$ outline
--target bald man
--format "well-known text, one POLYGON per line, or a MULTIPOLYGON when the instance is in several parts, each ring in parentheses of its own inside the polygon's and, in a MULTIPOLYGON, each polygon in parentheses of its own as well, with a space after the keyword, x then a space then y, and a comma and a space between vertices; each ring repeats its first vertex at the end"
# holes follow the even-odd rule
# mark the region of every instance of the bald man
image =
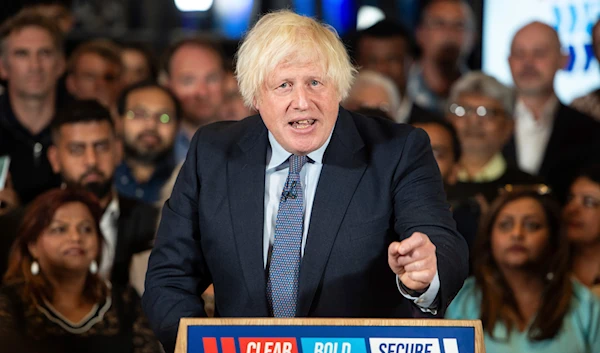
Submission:
POLYGON ((568 57, 562 53, 560 40, 555 30, 548 25, 540 22, 532 22, 518 30, 512 41, 509 62, 518 97, 515 112, 515 131, 514 136, 505 148, 505 156, 522 170, 531 174, 541 176, 558 189, 562 189, 574 169, 597 154, 600 137, 600 125, 591 118, 562 104, 555 95, 554 80, 557 72, 567 65, 568 57))

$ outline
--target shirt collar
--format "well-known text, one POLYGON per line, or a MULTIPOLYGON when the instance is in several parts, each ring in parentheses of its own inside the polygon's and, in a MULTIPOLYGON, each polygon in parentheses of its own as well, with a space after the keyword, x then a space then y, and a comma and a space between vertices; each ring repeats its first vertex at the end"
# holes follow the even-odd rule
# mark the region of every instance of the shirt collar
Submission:
POLYGON ((559 101, 556 95, 552 95, 549 100, 545 103, 542 111, 542 115, 539 121, 535 119, 533 113, 525 104, 521 99, 518 100, 515 109, 515 115, 518 120, 525 118, 529 118, 537 123, 536 125, 546 126, 551 124, 553 122, 555 114, 559 106, 559 101))
MULTIPOLYGON (((286 162, 291 155, 291 153, 287 151, 278 143, 273 134, 269 130, 268 135, 270 146, 270 157, 268 154, 267 170, 271 169, 276 168, 286 162)), ((326 149, 330 141, 333 131, 332 131, 325 143, 318 149, 308 154, 309 160, 317 164, 322 164, 323 157, 326 149)))
POLYGON ((484 167, 475 175, 471 176, 467 173, 466 169, 462 168, 458 171, 457 179, 461 182, 470 182, 481 183, 493 181, 498 180, 506 171, 507 165, 505 160, 501 153, 498 153, 488 161, 484 167))
POLYGON ((115 192, 114 195, 111 201, 108 205, 104 212, 103 217, 103 218, 107 216, 112 218, 113 219, 117 219, 120 215, 120 209, 119 204, 118 197, 115 192))

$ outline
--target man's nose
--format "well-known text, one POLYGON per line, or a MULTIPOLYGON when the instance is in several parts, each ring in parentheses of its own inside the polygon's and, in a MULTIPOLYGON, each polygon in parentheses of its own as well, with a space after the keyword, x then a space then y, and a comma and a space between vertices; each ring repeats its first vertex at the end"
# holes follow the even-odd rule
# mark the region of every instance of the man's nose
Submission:
POLYGON ((309 104, 308 103, 308 95, 307 88, 302 86, 296 86, 294 90, 293 105, 294 109, 304 110, 308 109, 309 104))
POLYGON ((95 166, 97 163, 97 157, 95 152, 93 148, 88 148, 87 150, 86 148, 85 158, 85 162, 87 166, 95 166))
POLYGON ((206 83, 204 82, 198 82, 195 87, 194 94, 196 97, 200 97, 202 98, 207 96, 208 94, 208 87, 206 83))

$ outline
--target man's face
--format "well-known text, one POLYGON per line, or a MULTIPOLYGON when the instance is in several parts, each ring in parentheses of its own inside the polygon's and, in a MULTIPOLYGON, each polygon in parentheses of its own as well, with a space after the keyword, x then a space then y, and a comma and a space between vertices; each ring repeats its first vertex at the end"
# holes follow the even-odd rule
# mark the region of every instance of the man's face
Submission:
POLYGON ((505 114, 501 101, 484 96, 468 94, 470 95, 461 95, 455 104, 463 109, 457 108, 457 112, 464 113, 459 115, 450 113, 448 116, 449 121, 453 124, 457 132, 464 154, 480 154, 491 155, 499 153, 509 138, 513 130, 513 120, 505 114))
POLYGON ((218 120, 220 114, 219 110, 224 98, 224 73, 220 57, 211 50, 193 45, 184 45, 174 53, 170 65, 169 86, 182 105, 185 121, 195 126, 202 126, 218 120))
POLYGON ((278 65, 266 79, 260 90, 260 95, 255 103, 256 108, 259 112, 266 126, 278 142, 288 152, 299 155, 305 155, 318 149, 326 142, 330 135, 337 119, 340 99, 333 82, 327 80, 321 67, 314 62, 301 64, 295 63, 283 63, 278 65))
POLYGON ((66 124, 61 127, 55 145, 49 148, 48 157, 54 172, 59 173, 66 184, 82 186, 94 193, 102 200, 111 190, 114 172, 121 159, 121 147, 108 122, 88 122, 82 123, 66 124))
POLYGON ((566 65, 566 59, 561 53, 559 44, 552 29, 541 24, 535 23, 525 27, 516 34, 513 40, 509 60, 512 76, 519 93, 523 95, 543 95, 552 92, 554 80, 556 73, 566 65))
POLYGON ((139 51, 130 49, 126 49, 121 52, 121 57, 123 64, 124 71, 123 76, 123 82, 124 86, 128 86, 142 81, 150 79, 151 71, 145 56, 139 51))
POLYGON ((423 130, 428 134, 435 159, 438 165, 443 180, 448 183, 454 174, 456 163, 454 152, 452 137, 448 130, 438 124, 432 123, 420 123, 418 124, 414 124, 415 127, 424 129, 423 130))
POLYGON ((384 87, 380 85, 364 83, 365 84, 354 84, 348 97, 343 104, 346 109, 351 110, 358 110, 362 108, 379 109, 393 116, 397 113, 392 111, 392 100, 387 91, 384 87))
POLYGON ((124 144, 126 157, 148 164, 154 164, 165 158, 172 149, 178 126, 175 103, 168 94, 156 87, 150 87, 135 90, 127 96, 125 115, 122 117, 123 123, 124 144))
POLYGON ((406 48, 407 44, 405 40, 401 37, 379 38, 365 36, 360 39, 358 46, 358 63, 361 68, 378 72, 392 79, 395 83, 400 91, 403 91, 406 83, 406 70, 410 63, 406 48))
POLYGON ((225 76, 224 87, 225 92, 224 97, 224 101, 220 111, 221 115, 221 120, 228 121, 226 120, 234 121, 241 120, 256 113, 253 110, 246 107, 240 92, 237 81, 233 73, 229 72, 225 76))
POLYGON ((93 99, 97 100, 109 108, 114 106, 121 91, 122 87, 120 66, 116 63, 110 61, 95 53, 83 53, 76 62, 73 72, 68 75, 67 82, 68 91, 79 99, 93 99))
POLYGON ((29 26, 10 34, 5 40, 0 64, 2 68, 2 77, 9 81, 9 89, 19 96, 42 99, 55 90, 58 78, 62 75, 64 68, 64 58, 55 45, 50 34, 45 30, 36 26, 29 26))
POLYGON ((467 5, 456 2, 446 1, 442 1, 433 4, 429 7, 423 17, 423 21, 417 30, 416 37, 418 43, 422 51, 422 57, 436 62, 455 61, 470 54, 472 50, 474 39, 473 20, 467 5))

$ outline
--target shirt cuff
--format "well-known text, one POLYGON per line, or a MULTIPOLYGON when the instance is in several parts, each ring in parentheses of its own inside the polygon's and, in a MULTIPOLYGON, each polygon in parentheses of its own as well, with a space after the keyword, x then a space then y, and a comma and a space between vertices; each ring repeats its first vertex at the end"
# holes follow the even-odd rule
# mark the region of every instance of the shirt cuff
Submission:
POLYGON ((406 298, 412 301, 416 305, 418 306, 421 311, 430 313, 436 316, 437 312, 437 301, 435 300, 438 294, 440 286, 439 276, 437 270, 434 278, 426 292, 419 297, 415 297, 411 296, 402 288, 399 276, 396 276, 396 281, 397 287, 401 294, 406 298))

